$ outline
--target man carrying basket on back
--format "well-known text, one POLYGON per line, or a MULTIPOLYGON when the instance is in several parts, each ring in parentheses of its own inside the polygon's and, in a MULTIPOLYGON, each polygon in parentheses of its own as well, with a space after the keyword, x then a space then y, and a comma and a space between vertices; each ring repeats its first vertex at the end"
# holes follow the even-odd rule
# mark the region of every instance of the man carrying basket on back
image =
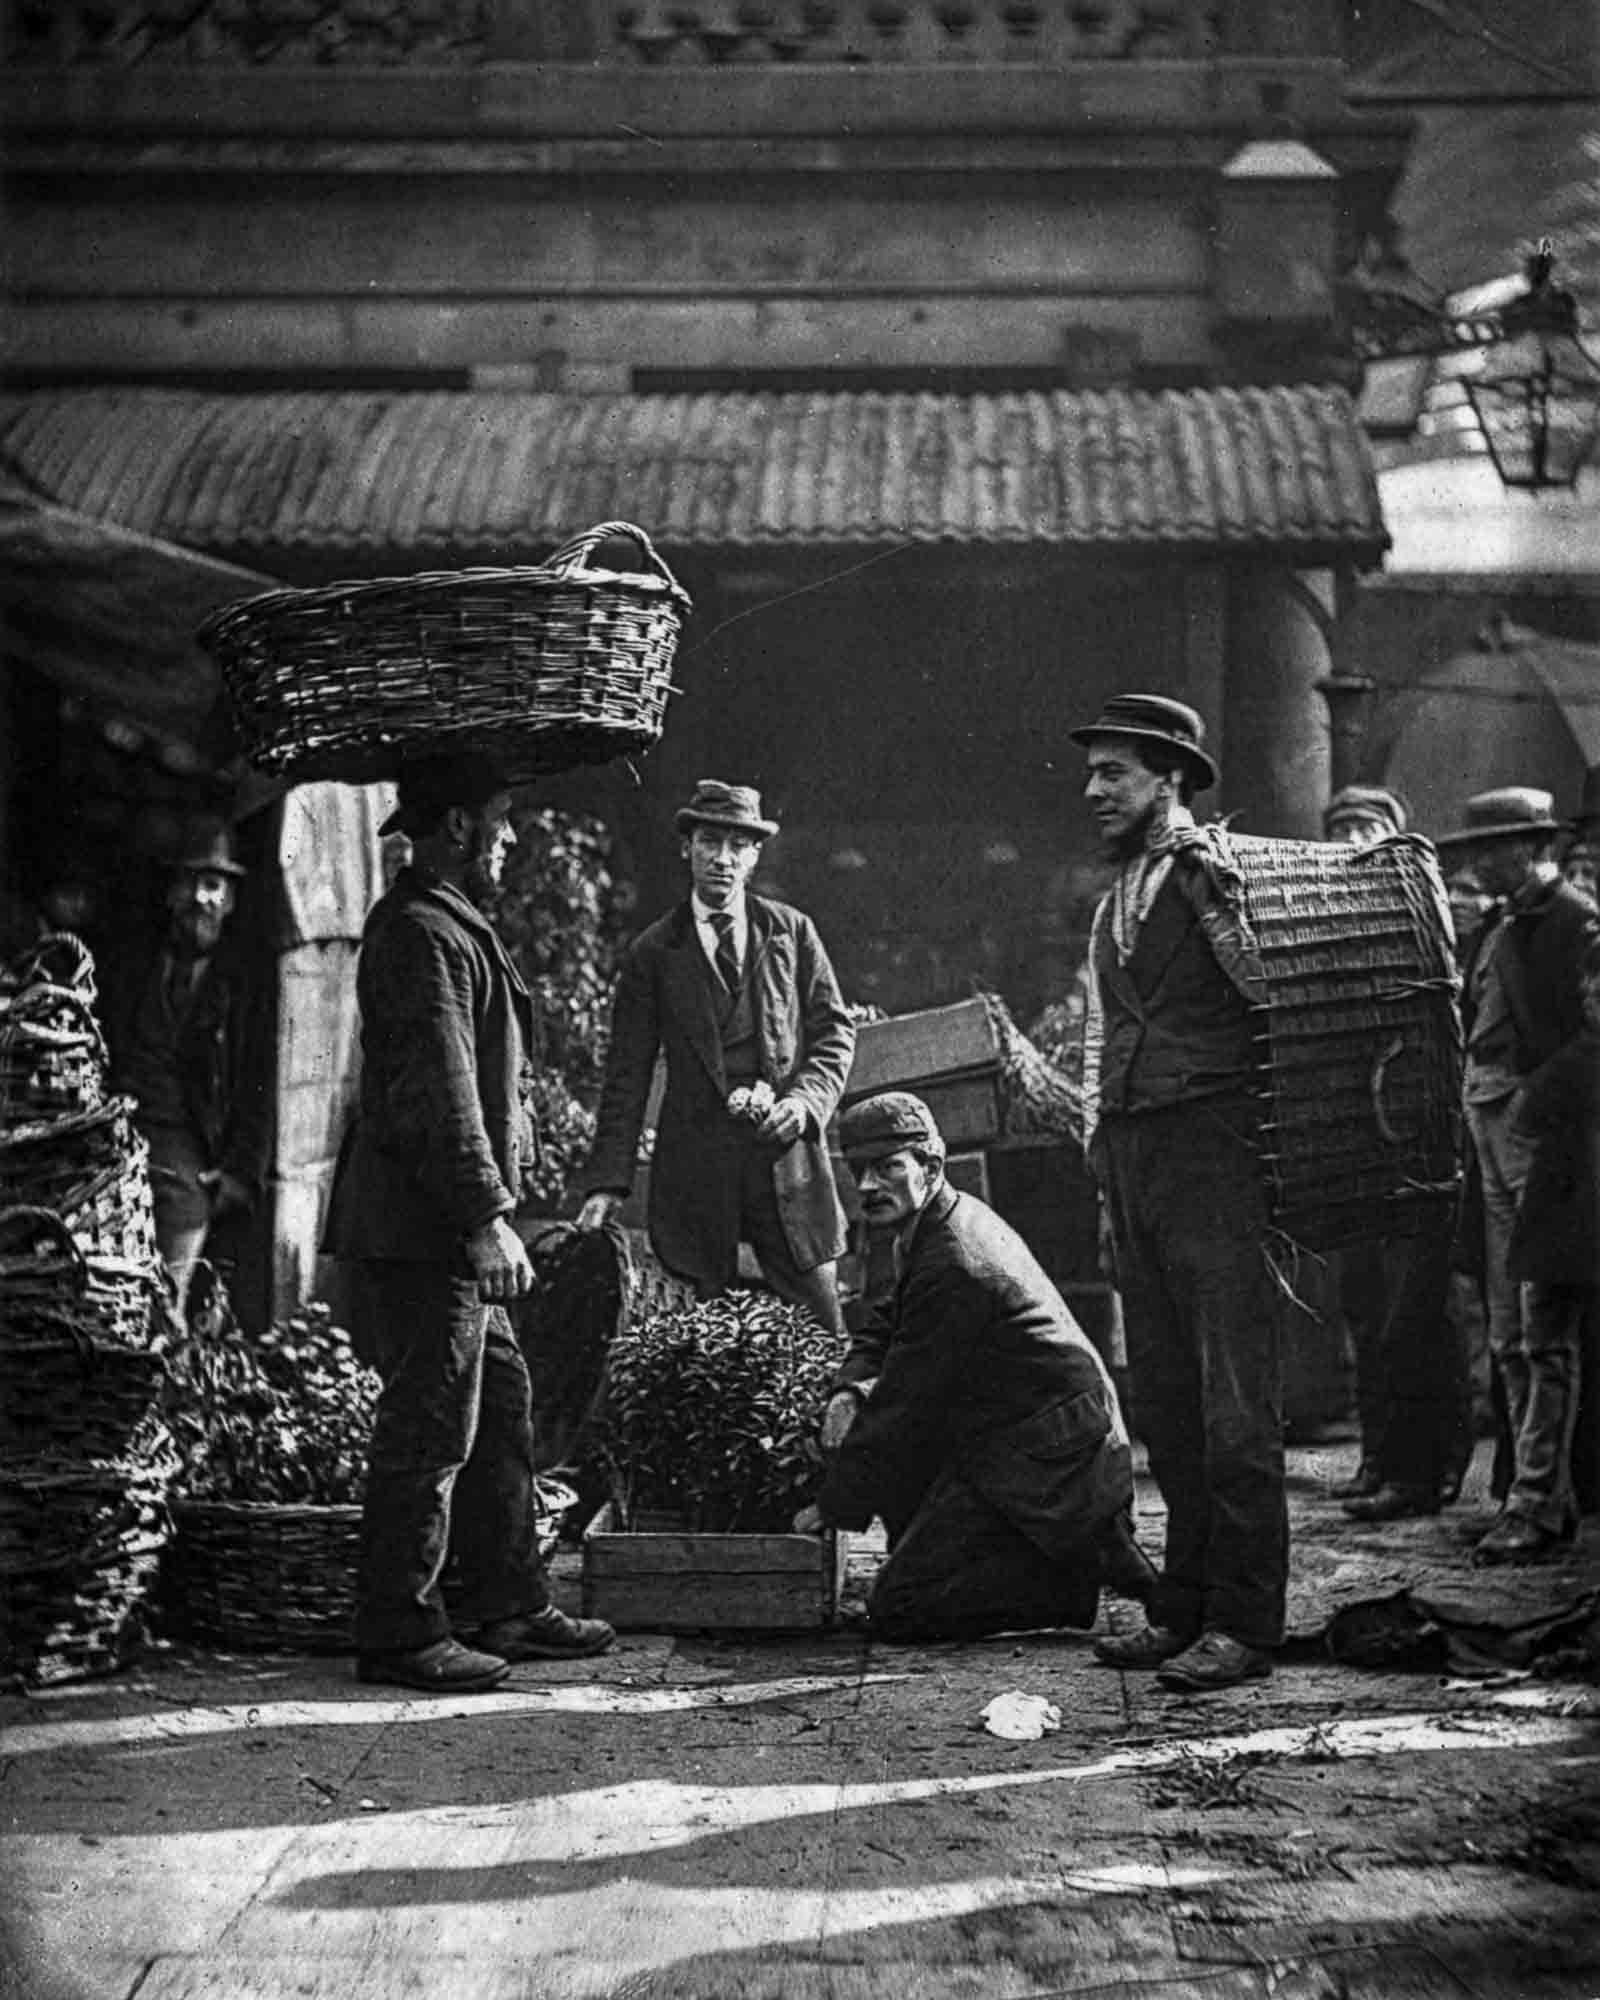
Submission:
POLYGON ((1168 1510, 1166 1560, 1150 1626, 1097 1642, 1096 1655, 1108 1665, 1156 1668, 1163 1684, 1185 1692, 1213 1691, 1268 1674, 1283 1631, 1288 1564, 1279 1307, 1265 1251, 1270 1219, 1259 1163, 1259 1060, 1237 930, 1205 867, 1205 838, 1188 807, 1191 796, 1217 779, 1198 713, 1164 696, 1116 695, 1094 722, 1070 733, 1088 752, 1087 794, 1104 847, 1121 871, 1095 916, 1090 951, 1092 994, 1086 1041, 1085 1089, 1091 1159, 1105 1193, 1132 1378, 1134 1419, 1168 1510))

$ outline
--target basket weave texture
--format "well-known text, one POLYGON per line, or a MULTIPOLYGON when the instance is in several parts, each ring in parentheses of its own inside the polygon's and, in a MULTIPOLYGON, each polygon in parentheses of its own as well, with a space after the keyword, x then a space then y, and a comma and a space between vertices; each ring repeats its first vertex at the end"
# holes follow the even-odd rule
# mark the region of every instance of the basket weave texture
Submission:
POLYGON ((1459 985, 1446 895, 1432 846, 1404 834, 1369 848, 1230 836, 1231 853, 1242 884, 1242 910, 1258 968, 1268 1083, 1264 1160, 1276 1226, 1297 1243, 1318 1252, 1402 1232, 1425 1206, 1454 1196, 1459 1184, 1461 1146, 1459 985))
POLYGON ((182 1500, 173 1506, 175 1533, 163 1580, 163 1593, 174 1621, 187 1637, 247 1648, 347 1651, 352 1645, 361 1509, 357 1506, 182 1500))
POLYGON ((0 1357, 0 1670, 35 1686, 114 1670, 134 1655, 142 1637, 144 1612, 170 1528, 165 1503, 178 1460, 161 1412, 166 1370, 163 1351, 172 1327, 171 1285, 156 1255, 146 1144, 132 1129, 130 1099, 103 1102, 104 1048, 95 1014, 94 963, 79 939, 64 934, 45 939, 0 977, 0 1357))
POLYGON ((515 780, 648 749, 662 734, 673 657, 690 602, 642 530, 625 522, 598 523, 538 566, 473 569, 267 593, 224 608, 197 635, 219 663, 246 755, 269 775, 359 782, 390 777, 406 755, 471 750, 491 751, 515 780), (638 571, 590 568, 594 551, 621 536, 639 545, 638 571))

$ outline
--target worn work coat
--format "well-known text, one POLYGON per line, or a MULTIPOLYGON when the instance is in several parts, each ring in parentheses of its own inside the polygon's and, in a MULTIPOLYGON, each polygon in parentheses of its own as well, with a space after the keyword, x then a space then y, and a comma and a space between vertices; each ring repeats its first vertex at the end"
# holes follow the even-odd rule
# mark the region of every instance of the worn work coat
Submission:
MULTIPOLYGON (((665 1266, 709 1290, 728 1287, 738 1274, 740 1131, 726 1108, 728 1090, 714 996, 689 902, 685 901, 639 935, 624 957, 614 1008, 608 1067, 585 1184, 588 1192, 628 1193, 634 1180, 636 1154, 658 1052, 665 1056, 666 1079, 651 1170, 648 1221, 652 1244, 665 1266)), ((807 1132, 773 1161, 774 1192, 790 1250, 799 1269, 811 1269, 840 1255, 846 1228, 824 1138, 850 1070, 856 1037, 826 953, 811 919, 787 905, 753 895, 747 898, 749 970, 761 1074, 779 1096, 798 1098, 807 1112, 807 1132)))
POLYGON ((359 1260, 454 1261, 468 1234, 515 1210, 537 1153, 530 1101, 535 1024, 531 996, 491 924, 459 890, 415 868, 404 870, 367 918, 356 979, 362 1024, 363 1068, 358 1112, 343 1148, 330 1204, 325 1246, 332 1254, 359 1260))
POLYGON ((863 1406, 826 1474, 818 1501, 832 1525, 860 1529, 879 1515, 894 1538, 905 1528, 939 1472, 951 1467, 1052 1559, 1071 1561, 1132 1499, 1131 1455, 1115 1392, 1101 1359, 1021 1237, 983 1201, 944 1185, 921 1212, 909 1240, 889 1322, 856 1334, 837 1384, 866 1390, 863 1406))
MULTIPOLYGON (((209 1167, 228 1173, 259 1199, 270 1159, 272 1128, 272 1066, 270 994, 233 936, 225 938, 204 969, 179 1025, 176 1053, 177 1074, 187 1121, 209 1167)), ((128 1082, 122 1070, 132 1044, 138 1010, 152 981, 161 977, 160 951, 145 956, 113 994, 108 1010, 108 1033, 116 1088, 128 1082)))

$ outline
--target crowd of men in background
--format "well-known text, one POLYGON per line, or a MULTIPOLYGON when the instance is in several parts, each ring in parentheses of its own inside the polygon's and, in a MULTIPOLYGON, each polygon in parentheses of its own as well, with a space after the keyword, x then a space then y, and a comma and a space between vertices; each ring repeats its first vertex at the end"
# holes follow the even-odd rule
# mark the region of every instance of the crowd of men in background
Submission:
MULTIPOLYGON (((1468 799, 1460 827, 1439 838, 1462 972, 1467 1185, 1461 1212, 1432 1233, 1350 1251, 1341 1259, 1340 1296, 1355 1351, 1362 1459, 1340 1498, 1354 1519, 1380 1521, 1433 1512, 1456 1497, 1473 1438, 1469 1361, 1473 1320, 1485 1327, 1496 1452, 1493 1489, 1503 1511, 1475 1550, 1480 1563, 1534 1561, 1572 1538, 1581 1506, 1595 1504, 1593 1463, 1578 1449, 1585 1346, 1592 1350, 1597 1286, 1595 1152, 1600 1143, 1600 922, 1594 901, 1596 836, 1600 829, 1600 775, 1592 771, 1577 821, 1563 824, 1548 791, 1519 785, 1468 799)), ((1381 787, 1351 787, 1329 802, 1326 837, 1363 845, 1407 829, 1405 802, 1381 787)))

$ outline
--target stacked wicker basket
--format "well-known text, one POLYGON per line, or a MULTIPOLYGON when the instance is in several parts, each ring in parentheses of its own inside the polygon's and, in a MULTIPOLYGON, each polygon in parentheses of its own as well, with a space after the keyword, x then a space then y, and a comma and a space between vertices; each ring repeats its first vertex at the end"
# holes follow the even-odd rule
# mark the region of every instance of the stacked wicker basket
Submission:
POLYGON ((131 1101, 105 1097, 105 1049, 96 1017, 93 961, 78 939, 48 938, 11 971, 0 991, 0 1673, 38 1684, 112 1670, 134 1650, 168 1530, 165 1502, 177 1461, 161 1412, 162 1349, 171 1327, 167 1288, 155 1248, 147 1149, 130 1124, 131 1101))

